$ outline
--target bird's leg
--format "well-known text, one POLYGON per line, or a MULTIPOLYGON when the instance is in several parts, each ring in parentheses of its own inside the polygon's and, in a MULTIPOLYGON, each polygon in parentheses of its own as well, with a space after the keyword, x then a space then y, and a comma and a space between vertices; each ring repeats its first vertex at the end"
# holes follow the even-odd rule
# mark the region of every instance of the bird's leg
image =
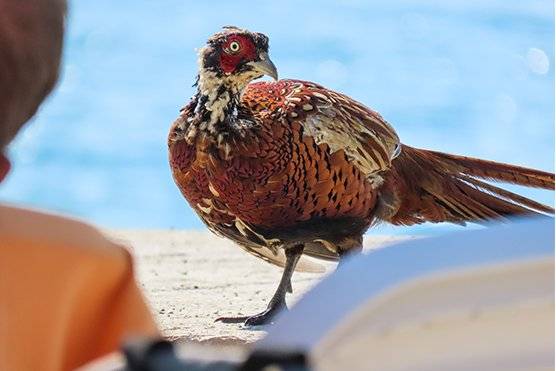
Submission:
POLYGON ((285 298, 287 292, 292 292, 291 279, 298 261, 303 251, 304 246, 301 243, 285 250, 286 260, 286 264, 278 287, 268 305, 266 310, 256 315, 250 317, 245 321, 245 325, 252 326, 270 323, 275 315, 282 309, 287 309, 285 298))
POLYGON ((267 307, 267 309, 260 313, 252 316, 236 317, 221 317, 216 320, 225 323, 236 323, 245 322, 245 326, 253 326, 271 323, 273 318, 280 310, 287 309, 285 298, 287 292, 292 292, 291 282, 291 278, 304 248, 303 244, 299 244, 285 249, 286 262, 282 276, 278 287, 270 301, 267 307))

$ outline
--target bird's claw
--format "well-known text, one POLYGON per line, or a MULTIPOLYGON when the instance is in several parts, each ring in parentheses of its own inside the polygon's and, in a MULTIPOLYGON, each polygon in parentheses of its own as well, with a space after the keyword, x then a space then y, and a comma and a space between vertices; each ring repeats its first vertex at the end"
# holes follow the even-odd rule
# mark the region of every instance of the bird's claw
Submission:
POLYGON ((215 322, 230 323, 242 323, 248 327, 259 326, 263 325, 272 324, 276 314, 282 310, 286 310, 288 309, 285 304, 277 306, 270 307, 260 313, 250 316, 226 317, 220 317, 215 320, 215 322))
POLYGON ((219 317, 214 320, 214 322, 220 322, 228 324, 231 323, 242 323, 246 321, 246 320, 250 318, 250 316, 227 317, 222 316, 224 317, 219 317))
POLYGON ((266 310, 258 314, 254 315, 250 317, 245 320, 244 325, 248 327, 272 324, 276 313, 279 311, 272 309, 266 309, 266 310))

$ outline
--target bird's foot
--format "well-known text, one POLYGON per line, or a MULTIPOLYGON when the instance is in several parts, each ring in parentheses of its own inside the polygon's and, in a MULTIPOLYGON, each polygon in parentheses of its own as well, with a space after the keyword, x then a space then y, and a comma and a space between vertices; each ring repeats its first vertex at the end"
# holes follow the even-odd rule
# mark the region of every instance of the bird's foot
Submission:
POLYGON ((246 321, 251 316, 240 316, 236 317, 220 317, 216 318, 214 322, 231 323, 242 323, 246 321))
POLYGON ((257 326, 269 324, 272 324, 276 315, 279 311, 283 309, 287 309, 285 305, 283 307, 277 308, 269 308, 262 312, 258 314, 252 316, 246 319, 244 323, 245 326, 257 326))
POLYGON ((249 327, 256 326, 271 324, 275 318, 276 314, 282 310, 287 310, 287 306, 284 304, 279 305, 270 306, 262 312, 251 316, 225 317, 220 317, 215 320, 215 322, 230 323, 244 323, 244 325, 249 327))

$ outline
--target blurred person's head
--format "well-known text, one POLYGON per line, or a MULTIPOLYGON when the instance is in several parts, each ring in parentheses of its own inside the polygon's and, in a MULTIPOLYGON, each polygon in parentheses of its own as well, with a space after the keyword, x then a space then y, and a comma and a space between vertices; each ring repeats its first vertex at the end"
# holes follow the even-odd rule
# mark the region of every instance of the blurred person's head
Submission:
POLYGON ((22 127, 36 112, 40 104, 52 89, 57 79, 62 47, 66 4, 64 0, 0 0, 0 180, 1 182, 9 171, 10 165, 6 155, 6 148, 22 127))

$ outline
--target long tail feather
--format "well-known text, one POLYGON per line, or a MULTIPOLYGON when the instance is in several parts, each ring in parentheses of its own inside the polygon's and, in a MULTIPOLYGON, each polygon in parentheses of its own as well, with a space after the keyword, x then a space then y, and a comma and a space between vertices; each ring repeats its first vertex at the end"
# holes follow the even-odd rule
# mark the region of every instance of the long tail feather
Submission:
POLYGON ((554 189, 555 185, 555 175, 544 171, 508 164, 468 157, 449 154, 433 151, 426 151, 430 154, 441 160, 446 162, 467 175, 474 176, 485 179, 533 187, 548 189, 554 189))
POLYGON ((463 180, 476 186, 495 195, 514 202, 518 204, 523 205, 530 209, 535 210, 546 213, 554 213, 554 209, 548 206, 514 193, 479 180, 471 177, 463 176, 462 177, 463 180))
POLYGON ((491 184, 485 181, 501 182, 554 190, 554 174, 542 171, 506 164, 414 148, 404 145, 400 155, 393 163, 393 167, 380 191, 377 213, 379 218, 395 224, 409 225, 426 222, 449 222, 463 224, 468 221, 479 222, 522 215, 540 214, 544 215, 555 213, 553 208, 491 184))

